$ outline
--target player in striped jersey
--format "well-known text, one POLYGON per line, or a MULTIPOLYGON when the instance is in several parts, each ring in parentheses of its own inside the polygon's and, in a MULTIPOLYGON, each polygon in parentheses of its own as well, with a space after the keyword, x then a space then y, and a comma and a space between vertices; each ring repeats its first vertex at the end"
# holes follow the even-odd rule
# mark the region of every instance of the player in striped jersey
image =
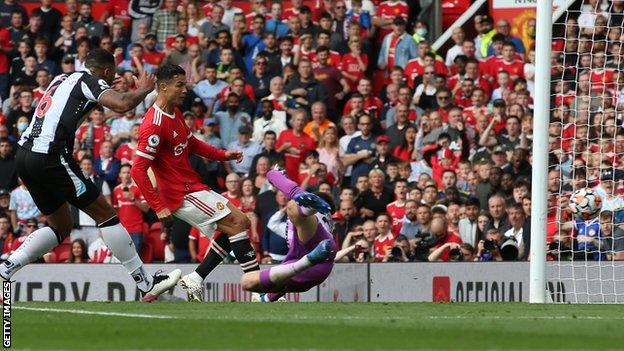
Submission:
POLYGON ((118 113, 123 113, 136 107, 153 89, 155 81, 153 76, 142 74, 135 82, 138 87, 136 91, 121 94, 110 88, 115 78, 116 66, 113 55, 102 49, 95 49, 87 55, 85 65, 88 70, 59 75, 52 81, 37 106, 31 123, 20 139, 16 159, 18 174, 30 192, 37 206, 47 218, 49 226, 36 230, 0 267, 0 278, 5 281, 10 279, 20 268, 36 260, 56 246, 69 236, 73 226, 68 203, 79 208, 95 220, 105 243, 134 279, 146 303, 155 300, 162 293, 175 285, 182 272, 177 269, 166 275, 148 275, 143 268, 143 264, 126 229, 121 225, 115 209, 105 200, 93 182, 85 177, 72 155, 76 128, 98 103, 118 113))

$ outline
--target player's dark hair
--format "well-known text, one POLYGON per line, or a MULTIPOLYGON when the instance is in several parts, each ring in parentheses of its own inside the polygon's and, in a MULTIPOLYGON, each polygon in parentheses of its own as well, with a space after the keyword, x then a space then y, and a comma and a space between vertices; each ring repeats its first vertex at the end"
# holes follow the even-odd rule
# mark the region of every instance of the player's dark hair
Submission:
POLYGON ((186 74, 185 70, 180 67, 181 66, 170 64, 165 64, 158 68, 156 72, 156 78, 159 83, 164 82, 170 81, 172 79, 177 75, 185 76, 186 74))
POLYGON ((90 51, 87 55, 85 61, 85 66, 88 68, 102 68, 115 67, 116 65, 115 58, 111 53, 104 49, 100 48, 95 49, 90 51))
POLYGON ((315 192, 315 194, 325 201, 331 207, 331 211, 332 213, 336 212, 336 209, 333 198, 332 196, 326 193, 320 192, 315 192))

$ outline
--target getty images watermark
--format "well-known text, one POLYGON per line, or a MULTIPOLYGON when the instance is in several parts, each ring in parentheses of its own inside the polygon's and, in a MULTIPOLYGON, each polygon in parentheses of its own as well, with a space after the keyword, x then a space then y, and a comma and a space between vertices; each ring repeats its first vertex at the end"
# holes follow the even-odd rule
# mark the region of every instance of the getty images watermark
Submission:
POLYGON ((2 299, 2 303, 3 309, 2 308, 3 322, 3 348, 11 348, 11 286, 11 281, 3 281, 2 299))

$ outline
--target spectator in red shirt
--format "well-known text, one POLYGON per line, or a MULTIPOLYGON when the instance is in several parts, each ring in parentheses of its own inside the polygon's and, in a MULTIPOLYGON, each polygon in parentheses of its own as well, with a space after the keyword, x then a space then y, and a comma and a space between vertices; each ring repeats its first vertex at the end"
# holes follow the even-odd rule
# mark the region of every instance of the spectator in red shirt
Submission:
POLYGON ((405 129, 403 135, 403 139, 400 145, 396 146, 393 151, 392 155, 404 161, 410 162, 416 159, 417 150, 415 150, 415 144, 417 132, 416 126, 412 125, 408 125, 405 129))
POLYGON ((391 231, 390 220, 391 222, 390 216, 386 213, 381 213, 376 217, 375 226, 379 234, 375 237, 374 244, 375 262, 382 262, 385 256, 387 256, 388 252, 392 247, 394 243, 395 236, 391 231))
POLYGON ((120 161, 122 165, 127 164, 132 164, 132 160, 135 154, 136 149, 138 142, 138 131, 141 124, 136 124, 131 127, 129 135, 130 139, 128 142, 122 144, 116 149, 115 153, 114 158, 120 161))
POLYGON ((295 111, 291 119, 292 129, 288 129, 281 132, 276 144, 277 152, 284 153, 285 163, 285 169, 287 174, 290 179, 298 179, 299 164, 303 163, 309 151, 316 149, 316 141, 312 138, 303 132, 307 116, 306 111, 300 109, 295 111))
POLYGON ((165 58, 165 53, 156 49, 157 40, 156 39, 156 35, 152 33, 148 33, 145 37, 143 41, 143 49, 142 60, 151 65, 155 66, 159 66, 165 58))
POLYGON ((11 224, 9 218, 4 214, 0 214, 0 235, 1 245, 2 251, 0 255, 0 259, 5 260, 10 255, 12 246, 14 239, 13 235, 11 231, 11 224))
POLYGON ((112 138, 110 134, 110 126, 104 124, 104 117, 103 108, 99 106, 96 106, 89 116, 90 122, 80 126, 77 133, 77 141, 80 145, 80 149, 84 149, 90 151, 95 159, 99 157, 101 145, 104 141, 110 141, 112 138))
POLYGON ((226 178, 225 186, 227 191, 220 194, 223 196, 235 206, 239 208, 241 204, 240 195, 240 177, 238 174, 232 172, 232 173, 228 174, 226 178))
POLYGON ((112 203, 117 211, 121 223, 128 231, 135 245, 137 251, 140 255, 143 239, 143 214, 149 212, 149 206, 143 197, 139 189, 130 176, 131 165, 126 164, 121 166, 119 173, 120 184, 115 187, 113 191, 112 203))
MULTIPOLYGON (((365 112, 375 119, 379 119, 381 112, 383 108, 383 102, 377 97, 372 94, 372 81, 368 78, 361 78, 357 85, 357 91, 362 95, 363 99, 363 107, 365 112)), ((347 101, 344 108, 343 115, 350 115, 352 107, 350 101, 347 101)))
POLYGON ((438 248, 447 245, 447 249, 444 250, 440 255, 438 259, 441 261, 449 261, 449 254, 452 248, 448 244, 453 243, 462 244, 461 238, 454 234, 448 231, 447 220, 445 217, 434 217, 431 223, 431 233, 435 235, 438 239, 438 243, 429 251, 434 252, 438 248))
POLYGON ((399 233, 401 229, 404 218, 408 187, 407 186, 407 181, 403 179, 400 179, 395 182, 394 188, 394 192, 396 200, 393 202, 389 203, 386 207, 387 212, 391 218, 392 222, 391 226, 391 230, 395 238, 399 233))
POLYGON ((358 80, 365 76, 364 74, 368 67, 368 56, 362 52, 362 43, 358 36, 354 38, 350 38, 348 46, 350 51, 344 55, 339 64, 339 68, 344 78, 346 78, 351 90, 354 91, 357 87, 358 80))

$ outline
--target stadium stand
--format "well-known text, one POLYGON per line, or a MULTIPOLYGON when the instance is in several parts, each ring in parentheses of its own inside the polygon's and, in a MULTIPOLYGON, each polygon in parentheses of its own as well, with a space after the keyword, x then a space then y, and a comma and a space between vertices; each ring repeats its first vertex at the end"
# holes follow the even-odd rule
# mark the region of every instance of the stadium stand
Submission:
MULTIPOLYGON (((269 225, 285 202, 267 182, 266 172, 277 163, 306 189, 332 194, 336 203, 336 239, 343 248, 356 246, 343 260, 352 262, 381 261, 473 260, 478 261, 526 260, 530 249, 530 209, 532 117, 535 58, 533 44, 510 35, 508 21, 480 13, 452 33, 452 48, 434 53, 428 22, 416 18, 415 2, 395 0, 305 1, 281 2, 213 0, 206 2, 165 0, 160 8, 141 7, 139 1, 114 0, 107 2, 57 2, 25 3, 7 0, 0 7, 0 94, 3 103, 0 118, 0 232, 4 259, 30 219, 44 220, 16 175, 13 158, 17 142, 54 75, 84 69, 84 57, 91 48, 103 47, 115 55, 122 79, 114 89, 125 91, 134 88, 132 76, 143 71, 152 72, 163 62, 178 64, 186 70, 189 93, 182 107, 187 125, 197 137, 216 147, 243 150, 246 158, 241 164, 216 162, 194 157, 190 160, 207 185, 219 190, 251 219, 255 227, 248 232, 263 263, 280 262, 287 243, 269 225), (511 240, 515 242, 512 255, 501 253, 511 240)), ((153 211, 144 212, 130 199, 134 183, 118 179, 119 166, 132 164, 138 124, 155 97, 149 96, 136 110, 122 115, 96 108, 77 132, 74 154, 85 171, 119 210, 121 222, 129 229, 145 262, 166 260, 165 250, 187 253, 174 262, 197 261, 188 253, 190 227, 177 221, 164 241, 153 211)), ((583 105, 593 116, 603 104, 595 99, 606 88, 616 102, 619 98, 619 44, 623 9, 617 1, 600 13, 591 10, 598 0, 587 0, 590 9, 567 19, 561 39, 553 41, 555 78, 562 81, 554 102, 567 114, 583 105), (606 56, 604 75, 575 68, 587 57, 606 56), (605 28, 603 34, 593 32, 594 22, 605 28), (595 36, 600 34, 608 45, 601 48, 595 36)), ((98 234, 77 211, 78 225, 71 239, 84 239, 81 253, 98 244, 98 234)), ((558 150, 568 151, 579 131, 564 123, 558 150)), ((70 260, 70 241, 54 250, 57 262, 70 260)), ((456 17, 470 2, 458 1, 453 10, 456 17)), ((552 182, 569 177, 553 167, 552 182)), ((560 229, 557 223, 550 223, 549 242, 560 229)), ((551 123, 554 134, 562 122, 551 123)), ((550 190, 561 196, 558 184, 550 190)))

